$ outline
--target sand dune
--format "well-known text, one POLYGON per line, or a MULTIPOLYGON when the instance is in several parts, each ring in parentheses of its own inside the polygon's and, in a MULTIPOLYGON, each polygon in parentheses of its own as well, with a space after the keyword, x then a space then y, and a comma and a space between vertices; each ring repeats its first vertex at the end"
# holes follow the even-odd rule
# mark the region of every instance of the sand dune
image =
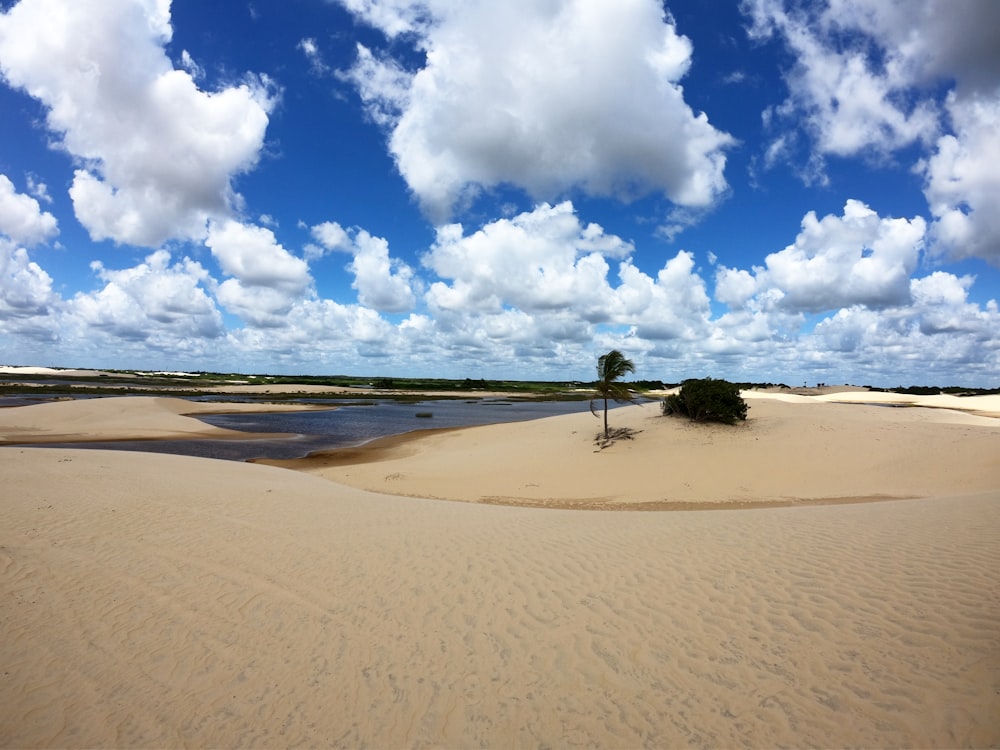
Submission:
POLYGON ((610 424, 639 431, 635 438, 600 451, 593 441, 602 423, 588 412, 521 424, 506 424, 430 434, 420 438, 386 439, 352 451, 336 451, 303 460, 273 463, 301 469, 358 488, 412 496, 509 504, 582 508, 663 507, 722 504, 789 504, 917 497, 986 491, 1000 488, 1000 420, 950 410, 828 403, 803 396, 750 397, 750 420, 734 427, 702 425, 661 417, 656 403, 613 410, 610 424))
MULTIPOLYGON (((954 395, 942 394, 927 396, 917 396, 906 394, 864 391, 840 392, 817 395, 815 400, 840 403, 885 404, 952 410, 996 417, 1000 417, 1000 395, 974 396, 959 397, 954 395)), ((754 393, 747 394, 752 397, 754 393)))
MULTIPOLYGON (((983 747, 1000 745, 1000 485, 960 476, 974 466, 964 457, 994 440, 990 420, 938 410, 753 401, 748 435, 779 441, 794 426, 808 443, 824 433, 873 434, 867 450, 934 439, 936 468, 964 489, 923 499, 806 507, 634 513, 505 507, 377 494, 280 468, 156 454, 0 447, 0 745, 7 747, 286 747, 539 746, 562 747, 983 747)), ((533 447, 570 481, 595 461, 607 472, 656 445, 645 474, 649 483, 677 473, 704 474, 735 432, 696 432, 680 423, 653 424, 648 408, 614 412, 614 424, 635 420, 644 433, 597 454, 590 442, 597 421, 554 420, 448 433, 402 446, 434 465, 437 453, 487 443, 506 461, 509 440, 527 445, 536 433, 550 437, 533 447), (557 434, 576 428, 583 447, 569 455, 557 434), (669 438, 676 431, 694 448, 679 458, 669 438)), ((897 487, 905 470, 891 460, 847 467, 894 477, 889 484, 859 478, 858 488, 897 487)), ((772 465, 793 477, 811 452, 803 449, 772 465)), ((827 475, 785 494, 820 496, 827 475)), ((921 452, 908 466, 920 479, 932 481, 921 452)), ((468 455, 456 452, 450 465, 456 472, 468 455)), ((528 471, 511 460, 507 474, 528 471)), ((829 450, 849 450, 839 437, 829 450)), ((759 479, 758 491, 780 481, 759 479)))
POLYGON ((246 439, 259 436, 244 432, 214 427, 189 415, 202 414, 272 411, 298 411, 314 408, 299 404, 214 403, 190 401, 178 398, 121 396, 48 402, 26 406, 0 409, 0 444, 158 439, 204 438, 209 439, 246 439))

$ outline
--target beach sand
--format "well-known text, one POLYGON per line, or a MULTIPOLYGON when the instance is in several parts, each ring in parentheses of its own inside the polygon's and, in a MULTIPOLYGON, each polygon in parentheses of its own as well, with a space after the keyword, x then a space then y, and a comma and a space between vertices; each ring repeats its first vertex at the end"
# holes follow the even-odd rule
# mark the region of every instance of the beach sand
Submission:
POLYGON ((290 403, 196 402, 178 398, 139 396, 113 396, 108 397, 53 401, 22 407, 0 408, 0 444, 32 444, 126 440, 185 439, 243 440, 264 437, 274 438, 283 436, 267 433, 255 433, 219 428, 198 419, 193 415, 319 410, 332 408, 290 403))
MULTIPOLYGON (((321 746, 354 747, 983 747, 1000 745, 1000 421, 946 409, 892 408, 756 397, 747 424, 729 430, 661 419, 650 406, 612 411, 611 426, 635 426, 636 437, 595 453, 598 422, 590 414, 439 433, 357 455, 370 463, 320 467, 344 481, 275 467, 157 454, 18 447, 0 447, 0 744, 6 747, 321 746), (720 509, 635 512, 564 507, 710 503, 720 509), (738 507, 779 501, 804 507, 727 508, 728 492, 738 507), (813 503, 876 497, 908 497, 890 502, 813 503), (426 491, 456 502, 402 496, 426 491), (500 507, 497 500, 557 507, 500 507)), ((0 433, 69 434, 73 431, 56 411, 69 403, 1 410, 0 433)), ((126 420, 116 399, 100 399, 117 435, 187 408, 141 398, 126 420)), ((74 429, 96 433, 93 420, 74 429)))
MULTIPOLYGON (((603 422, 587 412, 520 424, 500 424, 473 429, 430 432, 416 440, 411 436, 390 437, 358 448, 321 453, 307 459, 265 462, 307 471, 344 484, 373 491, 421 497, 491 503, 590 509, 789 505, 922 497, 1000 490, 1000 419, 940 408, 888 408, 876 405, 832 402, 809 397, 749 393, 750 419, 734 426, 703 424, 661 417, 658 402, 611 411, 610 427, 635 430, 635 437, 602 450, 594 442, 603 422)), ((966 400, 967 407, 983 414, 999 405, 995 397, 966 400)))

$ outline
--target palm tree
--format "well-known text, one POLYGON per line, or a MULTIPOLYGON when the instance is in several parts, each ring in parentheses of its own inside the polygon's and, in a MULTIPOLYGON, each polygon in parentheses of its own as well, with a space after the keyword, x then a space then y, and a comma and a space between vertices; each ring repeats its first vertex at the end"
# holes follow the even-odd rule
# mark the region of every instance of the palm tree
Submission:
POLYGON ((595 392, 590 403, 591 410, 594 415, 598 416, 597 412, 594 407, 594 400, 603 398, 604 404, 604 438, 608 440, 609 432, 607 415, 608 411, 608 400, 611 399, 619 403, 634 402, 636 397, 623 383, 615 382, 627 373, 634 373, 635 369, 633 362, 625 357, 617 350, 613 350, 599 357, 597 365, 598 377, 595 386, 595 392))

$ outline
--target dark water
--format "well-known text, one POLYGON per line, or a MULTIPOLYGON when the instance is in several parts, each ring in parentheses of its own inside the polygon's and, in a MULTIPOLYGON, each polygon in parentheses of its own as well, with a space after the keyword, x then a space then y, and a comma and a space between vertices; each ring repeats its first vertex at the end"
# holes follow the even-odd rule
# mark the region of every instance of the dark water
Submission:
MULTIPOLYGON (((218 427, 254 433, 289 433, 297 436, 283 439, 213 440, 162 440, 95 442, 52 445, 48 446, 157 452, 241 461, 257 458, 287 459, 302 457, 318 450, 359 445, 378 438, 419 430, 513 422, 588 411, 589 401, 540 401, 520 402, 497 399, 477 399, 468 401, 438 400, 410 403, 381 400, 368 405, 338 405, 336 409, 303 412, 253 413, 201 416, 202 421, 218 427), (418 413, 432 417, 417 417, 418 413)), ((595 431, 600 428, 599 420, 595 419, 595 431)))

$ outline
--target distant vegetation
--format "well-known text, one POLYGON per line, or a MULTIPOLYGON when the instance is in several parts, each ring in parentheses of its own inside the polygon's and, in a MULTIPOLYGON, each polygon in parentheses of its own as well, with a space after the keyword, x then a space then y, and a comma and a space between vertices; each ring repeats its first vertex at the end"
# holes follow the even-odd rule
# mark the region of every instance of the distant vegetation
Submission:
POLYGON ((738 420, 746 420, 748 407, 740 394, 740 386, 721 379, 704 378, 685 380, 678 393, 668 395, 661 403, 662 413, 667 416, 676 415, 685 416, 694 421, 703 422, 710 421, 733 425, 738 420))
POLYGON ((877 392, 891 392, 912 395, 937 395, 942 394, 959 396, 992 395, 1000 394, 1000 388, 993 388, 989 389, 979 388, 968 388, 956 386, 937 387, 915 386, 902 387, 902 386, 890 389, 866 386, 869 390, 877 392))
MULTIPOLYGON (((0 396, 30 395, 43 398, 107 395, 116 390, 121 394, 164 395, 193 398, 205 395, 202 389, 237 384, 272 386, 308 385, 329 388, 329 392, 310 394, 309 398, 332 399, 357 399, 359 395, 343 392, 347 388, 378 391, 377 397, 406 401, 424 400, 430 398, 461 398, 488 392, 503 392, 528 399, 565 400, 588 400, 600 384, 600 380, 590 382, 568 381, 491 380, 467 377, 457 379, 335 375, 325 376, 197 372, 183 373, 163 373, 121 370, 107 370, 98 375, 75 375, 58 373, 37 375, 0 373, 0 396), (428 396, 428 392, 445 395, 428 396)), ((863 386, 869 390, 921 395, 949 394, 959 396, 1000 394, 1000 388, 972 388, 956 386, 914 386, 890 388, 863 386)), ((624 388, 640 395, 650 391, 665 390, 682 385, 659 380, 619 381, 624 388)), ((262 394, 244 393, 238 397, 242 400, 255 399, 266 401, 304 399, 303 394, 287 393, 262 394)), ((759 388, 790 388, 785 383, 741 382, 732 384, 743 390, 759 388)))
POLYGON ((404 378, 392 377, 251 375, 234 373, 197 372, 184 374, 165 374, 130 371, 108 371, 99 375, 65 375, 61 374, 25 375, 13 373, 0 374, 0 396, 29 395, 48 398, 115 394, 158 395, 193 398, 205 396, 202 389, 236 385, 267 386, 317 386, 330 389, 306 395, 295 393, 240 393, 239 399, 265 401, 315 399, 358 399, 358 393, 348 393, 345 389, 363 389, 373 391, 372 397, 402 401, 420 401, 432 398, 463 398, 470 394, 501 392, 528 399, 567 400, 587 400, 590 396, 587 384, 576 381, 529 381, 470 379, 404 378))

